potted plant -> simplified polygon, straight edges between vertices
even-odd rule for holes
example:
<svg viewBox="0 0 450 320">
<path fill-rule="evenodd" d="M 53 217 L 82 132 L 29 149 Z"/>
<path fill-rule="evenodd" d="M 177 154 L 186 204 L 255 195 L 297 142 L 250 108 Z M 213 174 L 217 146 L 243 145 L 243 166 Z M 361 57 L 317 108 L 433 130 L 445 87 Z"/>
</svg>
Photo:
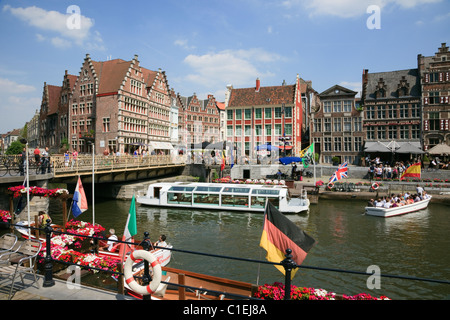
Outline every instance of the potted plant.
<svg viewBox="0 0 450 320">
<path fill-rule="evenodd" d="M 333 158 L 332 156 L 332 163 L 334 166 L 338 165 L 340 161 L 339 157 L 334 156 Z"/>
</svg>

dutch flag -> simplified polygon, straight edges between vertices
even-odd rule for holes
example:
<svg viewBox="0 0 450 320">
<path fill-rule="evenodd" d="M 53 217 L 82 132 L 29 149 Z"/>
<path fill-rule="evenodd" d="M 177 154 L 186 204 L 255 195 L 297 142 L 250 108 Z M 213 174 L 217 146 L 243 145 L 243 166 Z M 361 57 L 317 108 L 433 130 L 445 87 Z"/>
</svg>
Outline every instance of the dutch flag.
<svg viewBox="0 0 450 320">
<path fill-rule="evenodd" d="M 74 192 L 72 206 L 72 212 L 74 217 L 77 217 L 82 213 L 88 209 L 87 199 L 81 182 L 81 178 L 79 176 L 76 188 Z"/>
</svg>

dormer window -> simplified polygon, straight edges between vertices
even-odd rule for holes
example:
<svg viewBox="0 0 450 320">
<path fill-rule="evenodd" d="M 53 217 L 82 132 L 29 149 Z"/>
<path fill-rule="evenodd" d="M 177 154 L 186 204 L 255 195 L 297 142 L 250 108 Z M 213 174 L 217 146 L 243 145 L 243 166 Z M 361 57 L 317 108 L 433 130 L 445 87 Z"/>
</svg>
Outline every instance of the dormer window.
<svg viewBox="0 0 450 320">
<path fill-rule="evenodd" d="M 381 77 L 380 79 L 375 90 L 375 97 L 378 98 L 385 98 L 386 96 L 386 86 L 384 81 Z"/>
</svg>

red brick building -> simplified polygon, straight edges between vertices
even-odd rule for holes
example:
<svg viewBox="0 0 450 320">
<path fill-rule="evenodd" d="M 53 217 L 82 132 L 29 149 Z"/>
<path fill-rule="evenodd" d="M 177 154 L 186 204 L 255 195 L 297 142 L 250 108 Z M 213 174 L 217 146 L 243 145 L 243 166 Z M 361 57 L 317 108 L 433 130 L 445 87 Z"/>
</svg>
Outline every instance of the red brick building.
<svg viewBox="0 0 450 320">
<path fill-rule="evenodd" d="M 258 156 L 262 159 L 265 155 L 257 152 L 258 145 L 268 145 L 277 146 L 282 154 L 291 155 L 297 154 L 310 142 L 302 140 L 309 126 L 308 111 L 311 101 L 311 95 L 313 91 L 309 82 L 304 82 L 298 75 L 294 85 L 269 86 L 267 87 L 261 86 L 261 82 L 257 78 L 255 87 L 237 89 L 229 85 L 226 101 L 226 131 L 227 143 L 231 143 L 236 148 L 235 161 L 240 162 L 240 158 L 246 157 L 254 161 Z"/>
<path fill-rule="evenodd" d="M 418 56 L 418 67 L 420 74 L 422 97 L 422 107 L 423 119 L 422 126 L 424 150 L 429 150 L 434 146 L 443 143 L 450 145 L 450 131 L 449 127 L 450 109 L 450 56 L 449 47 L 443 42 L 434 56 L 425 57 L 420 54 Z"/>
<path fill-rule="evenodd" d="M 87 54 L 74 88 L 70 111 L 70 135 L 72 148 L 82 152 L 92 152 L 91 146 L 86 144 L 90 137 L 94 138 L 96 153 L 101 153 L 106 149 L 110 152 L 131 153 L 136 150 L 140 152 L 147 151 L 167 152 L 174 148 L 170 143 L 170 110 L 171 102 L 169 86 L 164 72 L 151 70 L 141 67 L 137 55 L 130 61 L 119 59 L 104 61 L 93 61 Z"/>
</svg>

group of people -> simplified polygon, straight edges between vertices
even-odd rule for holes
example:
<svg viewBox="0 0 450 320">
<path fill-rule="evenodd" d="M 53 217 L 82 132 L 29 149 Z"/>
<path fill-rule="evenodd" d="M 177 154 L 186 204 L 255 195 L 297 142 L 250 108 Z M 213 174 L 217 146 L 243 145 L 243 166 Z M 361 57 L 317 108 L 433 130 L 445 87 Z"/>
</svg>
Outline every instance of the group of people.
<svg viewBox="0 0 450 320">
<path fill-rule="evenodd" d="M 369 167 L 368 171 L 369 179 L 377 178 L 386 179 L 384 178 L 391 179 L 397 179 L 401 177 L 401 176 L 411 164 L 408 160 L 405 164 L 403 161 L 396 162 L 392 167 L 389 163 L 384 163 L 379 160 L 379 158 L 376 158 L 375 161 L 371 161 Z"/>
<path fill-rule="evenodd" d="M 370 207 L 392 208 L 397 207 L 403 206 L 424 200 L 430 197 L 423 188 L 419 185 L 417 185 L 415 194 L 410 194 L 406 192 L 398 194 L 391 194 L 391 196 L 387 196 L 381 197 L 376 200 L 372 199 L 369 200 L 368 205 Z"/>
<path fill-rule="evenodd" d="M 42 150 L 38 147 L 36 147 L 33 152 L 35 163 L 36 165 L 40 167 L 40 172 L 43 174 L 47 173 L 46 172 L 50 173 L 51 171 L 50 160 L 50 156 L 48 147 L 46 147 Z M 27 150 L 25 146 L 22 151 L 21 156 L 22 160 L 21 160 L 19 168 L 20 170 L 20 174 L 22 177 L 25 173 L 26 165 L 27 154 Z"/>
</svg>

